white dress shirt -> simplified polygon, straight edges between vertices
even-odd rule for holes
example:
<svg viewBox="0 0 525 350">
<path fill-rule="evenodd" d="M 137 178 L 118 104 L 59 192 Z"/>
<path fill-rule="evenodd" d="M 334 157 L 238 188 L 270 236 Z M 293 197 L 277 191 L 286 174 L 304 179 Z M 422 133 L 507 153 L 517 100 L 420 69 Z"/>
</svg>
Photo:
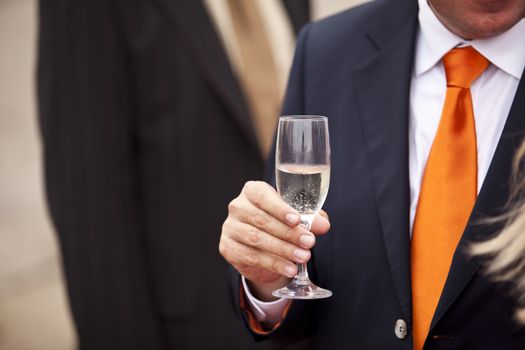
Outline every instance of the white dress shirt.
<svg viewBox="0 0 525 350">
<path fill-rule="evenodd" d="M 425 0 L 419 0 L 419 27 L 416 40 L 415 62 L 411 81 L 409 127 L 409 166 L 411 207 L 410 212 L 410 222 L 411 232 L 419 197 L 421 181 L 431 146 L 438 128 L 446 92 L 446 79 L 442 58 L 448 51 L 457 46 L 472 46 L 490 61 L 489 68 L 471 85 L 471 91 L 475 120 L 478 156 L 478 193 L 482 186 L 500 137 L 525 66 L 525 45 L 522 44 L 525 37 L 525 18 L 503 34 L 487 39 L 467 41 L 450 32 L 438 19 Z M 243 278 L 244 287 L 256 318 L 261 322 L 276 323 L 289 300 L 278 300 L 271 303 L 263 303 L 252 296 Z"/>
</svg>

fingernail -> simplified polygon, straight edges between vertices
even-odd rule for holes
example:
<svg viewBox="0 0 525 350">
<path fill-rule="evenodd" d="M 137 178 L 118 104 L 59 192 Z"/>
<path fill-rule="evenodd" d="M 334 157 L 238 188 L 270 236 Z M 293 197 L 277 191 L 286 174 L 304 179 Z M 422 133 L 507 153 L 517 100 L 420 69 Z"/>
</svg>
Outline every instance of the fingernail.
<svg viewBox="0 0 525 350">
<path fill-rule="evenodd" d="M 300 217 L 296 214 L 295 214 L 290 213 L 286 215 L 286 220 L 289 224 L 293 225 L 297 225 L 300 221 Z"/>
<path fill-rule="evenodd" d="M 284 269 L 285 275 L 291 278 L 295 277 L 296 273 L 295 267 L 293 266 L 285 266 Z"/>
<path fill-rule="evenodd" d="M 309 234 L 303 234 L 305 235 L 301 235 L 299 239 L 300 243 L 306 248 L 311 248 L 315 243 L 315 238 L 313 235 Z"/>
<path fill-rule="evenodd" d="M 294 252 L 295 257 L 299 259 L 302 262 L 306 260 L 309 256 L 309 252 L 301 249 L 295 249 Z"/>
<path fill-rule="evenodd" d="M 327 213 L 325 211 L 321 211 L 318 213 L 320 217 L 322 217 L 328 221 L 329 221 L 329 217 Z"/>
<path fill-rule="evenodd" d="M 320 215 L 319 217 L 326 222 L 330 222 L 328 217 L 322 216 Z"/>
</svg>

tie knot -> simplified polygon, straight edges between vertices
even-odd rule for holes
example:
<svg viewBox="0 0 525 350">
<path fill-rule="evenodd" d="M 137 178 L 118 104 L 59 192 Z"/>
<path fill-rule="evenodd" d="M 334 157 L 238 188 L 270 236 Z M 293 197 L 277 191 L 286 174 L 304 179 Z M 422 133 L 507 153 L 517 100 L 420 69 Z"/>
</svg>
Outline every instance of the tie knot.
<svg viewBox="0 0 525 350">
<path fill-rule="evenodd" d="M 445 69 L 447 81 L 447 86 L 453 86 L 465 88 L 470 88 L 471 85 L 488 66 L 489 61 L 471 46 L 467 46 L 469 47 L 455 48 L 448 52 L 443 58 L 443 62 Z"/>
</svg>

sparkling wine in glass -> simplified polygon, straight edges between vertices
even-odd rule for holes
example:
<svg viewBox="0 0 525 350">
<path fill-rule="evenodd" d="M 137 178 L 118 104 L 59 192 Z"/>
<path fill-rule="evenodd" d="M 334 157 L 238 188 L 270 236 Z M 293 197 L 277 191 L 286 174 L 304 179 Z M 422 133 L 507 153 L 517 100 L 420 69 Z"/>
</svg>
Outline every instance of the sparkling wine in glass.
<svg viewBox="0 0 525 350">
<path fill-rule="evenodd" d="M 326 198 L 329 186 L 330 172 L 330 150 L 327 117 L 321 116 L 284 116 L 279 118 L 276 149 L 276 180 L 277 190 L 281 198 L 300 213 L 302 224 L 309 230 L 314 219 L 321 208 Z M 310 281 L 305 263 L 300 263 L 298 267 L 298 273 L 288 285 L 271 293 L 276 297 L 294 299 L 315 299 L 331 297 L 332 292 L 317 286 Z"/>
</svg>

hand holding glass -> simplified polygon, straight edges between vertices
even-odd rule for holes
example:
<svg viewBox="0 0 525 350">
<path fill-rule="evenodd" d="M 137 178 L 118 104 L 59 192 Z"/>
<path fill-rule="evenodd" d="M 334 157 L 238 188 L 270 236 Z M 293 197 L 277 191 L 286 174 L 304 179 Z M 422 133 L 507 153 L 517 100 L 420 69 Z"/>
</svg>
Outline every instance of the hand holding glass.
<svg viewBox="0 0 525 350">
<path fill-rule="evenodd" d="M 284 116 L 279 118 L 276 149 L 276 178 L 277 190 L 281 198 L 300 213 L 302 224 L 309 230 L 314 219 L 321 208 L 326 198 L 329 186 L 330 172 L 330 150 L 327 118 L 322 116 L 306 116 Z M 317 286 L 310 281 L 305 263 L 300 263 L 298 267 L 298 273 L 288 285 L 271 293 L 276 297 L 294 299 L 315 299 L 331 297 L 332 292 Z"/>
</svg>

